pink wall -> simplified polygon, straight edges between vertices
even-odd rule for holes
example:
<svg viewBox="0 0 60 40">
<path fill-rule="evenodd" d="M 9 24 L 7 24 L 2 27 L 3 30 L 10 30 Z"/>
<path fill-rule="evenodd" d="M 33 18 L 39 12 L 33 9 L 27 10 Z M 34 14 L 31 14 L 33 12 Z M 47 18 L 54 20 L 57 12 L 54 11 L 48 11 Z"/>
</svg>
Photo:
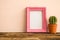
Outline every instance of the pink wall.
<svg viewBox="0 0 60 40">
<path fill-rule="evenodd" d="M 58 24 L 57 28 L 57 32 L 59 32 L 60 30 L 60 24 L 59 26 L 60 22 L 60 14 L 59 16 L 60 10 L 60 0 L 0 0 L 0 32 L 24 32 L 25 30 L 25 16 L 26 12 L 25 14 L 25 9 L 27 6 L 30 7 L 46 7 L 47 9 L 47 18 L 48 20 L 49 16 L 55 15 L 58 19 L 58 23 L 56 24 Z"/>
</svg>

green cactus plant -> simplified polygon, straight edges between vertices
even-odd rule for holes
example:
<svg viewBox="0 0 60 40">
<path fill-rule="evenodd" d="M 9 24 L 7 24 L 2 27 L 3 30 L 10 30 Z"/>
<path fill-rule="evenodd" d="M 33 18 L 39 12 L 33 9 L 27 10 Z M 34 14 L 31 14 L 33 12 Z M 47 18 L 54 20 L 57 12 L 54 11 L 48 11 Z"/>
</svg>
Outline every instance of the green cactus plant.
<svg viewBox="0 0 60 40">
<path fill-rule="evenodd" d="M 56 24 L 57 22 L 57 18 L 54 16 L 50 16 L 49 20 L 49 24 Z"/>
</svg>

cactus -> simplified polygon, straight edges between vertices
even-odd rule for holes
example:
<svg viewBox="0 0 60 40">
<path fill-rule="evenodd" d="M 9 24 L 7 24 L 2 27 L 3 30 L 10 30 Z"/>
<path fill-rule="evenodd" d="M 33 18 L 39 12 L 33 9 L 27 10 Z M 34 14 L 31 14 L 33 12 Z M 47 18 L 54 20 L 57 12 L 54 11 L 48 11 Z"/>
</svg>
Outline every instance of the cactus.
<svg viewBox="0 0 60 40">
<path fill-rule="evenodd" d="M 57 22 L 57 18 L 54 16 L 50 16 L 49 20 L 49 24 L 56 24 Z"/>
</svg>

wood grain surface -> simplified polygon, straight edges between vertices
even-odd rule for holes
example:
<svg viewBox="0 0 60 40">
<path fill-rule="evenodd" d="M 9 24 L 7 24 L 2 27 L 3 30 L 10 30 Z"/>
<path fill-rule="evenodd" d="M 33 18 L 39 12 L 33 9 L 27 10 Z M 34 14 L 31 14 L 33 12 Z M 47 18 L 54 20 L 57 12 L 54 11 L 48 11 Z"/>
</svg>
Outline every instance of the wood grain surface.
<svg viewBox="0 0 60 40">
<path fill-rule="evenodd" d="M 20 32 L 0 32 L 0 40 L 60 40 L 60 33 L 55 34 L 43 33 L 32 33 Z"/>
</svg>

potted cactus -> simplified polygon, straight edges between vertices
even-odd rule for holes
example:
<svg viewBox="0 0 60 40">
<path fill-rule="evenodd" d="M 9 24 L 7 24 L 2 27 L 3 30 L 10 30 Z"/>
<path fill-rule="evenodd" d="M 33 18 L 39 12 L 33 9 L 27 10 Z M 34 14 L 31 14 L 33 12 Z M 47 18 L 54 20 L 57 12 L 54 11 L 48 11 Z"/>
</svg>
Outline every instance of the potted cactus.
<svg viewBox="0 0 60 40">
<path fill-rule="evenodd" d="M 55 34 L 56 33 L 57 23 L 56 25 L 57 21 L 57 18 L 54 16 L 50 16 L 49 21 L 48 27 L 49 29 L 49 33 L 54 33 Z"/>
</svg>

